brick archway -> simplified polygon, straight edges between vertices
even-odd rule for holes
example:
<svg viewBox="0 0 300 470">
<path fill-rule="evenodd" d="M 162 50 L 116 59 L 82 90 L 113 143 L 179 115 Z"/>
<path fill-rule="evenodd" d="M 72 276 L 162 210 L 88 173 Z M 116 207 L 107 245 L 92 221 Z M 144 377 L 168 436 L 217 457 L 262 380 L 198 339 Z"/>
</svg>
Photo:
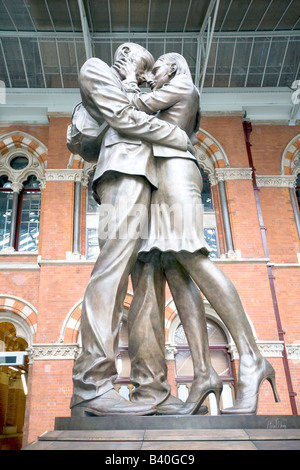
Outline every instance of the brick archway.
<svg viewBox="0 0 300 470">
<path fill-rule="evenodd" d="M 281 175 L 292 175 L 296 173 L 296 169 L 300 167 L 300 134 L 296 135 L 288 144 L 284 150 L 282 155 L 281 162 Z"/>
<path fill-rule="evenodd" d="M 212 163 L 214 168 L 224 168 L 230 166 L 228 159 L 223 149 L 218 141 L 210 134 L 202 129 L 200 127 L 197 136 L 199 142 L 196 146 L 197 150 L 201 149 L 201 153 L 205 155 Z M 84 169 L 88 172 L 91 171 L 95 164 L 89 164 L 85 162 L 79 155 L 71 154 L 69 160 L 68 167 L 74 169 Z"/>
<path fill-rule="evenodd" d="M 3 156 L 15 149 L 15 150 L 22 149 L 36 157 L 43 168 L 47 159 L 47 150 L 46 146 L 34 137 L 26 133 L 19 131 L 15 131 L 4 135 L 0 136 L 0 155 Z"/>
<path fill-rule="evenodd" d="M 224 150 L 218 141 L 214 137 L 204 130 L 200 128 L 197 134 L 197 137 L 199 142 L 196 146 L 201 152 L 208 160 L 208 161 L 212 162 L 214 169 L 219 168 L 224 168 L 230 166 L 228 159 Z"/>
<path fill-rule="evenodd" d="M 76 303 L 70 311 L 66 318 L 62 328 L 59 340 L 60 343 L 76 343 L 78 342 L 80 327 L 81 316 L 82 306 L 83 299 L 82 299 Z M 177 314 L 177 311 L 174 303 L 171 298 L 166 304 L 165 309 L 165 322 L 166 342 L 168 338 L 168 331 L 171 324 Z M 128 310 L 130 307 L 132 301 L 133 295 L 132 293 L 128 292 L 125 299 L 124 304 L 124 308 Z"/>
<path fill-rule="evenodd" d="M 67 316 L 63 325 L 60 336 L 59 341 L 61 343 L 77 343 L 78 341 L 80 325 L 82 306 L 83 299 L 75 304 Z"/>
<path fill-rule="evenodd" d="M 5 312 L 10 312 L 20 317 L 23 324 L 25 320 L 28 332 L 27 344 L 35 343 L 38 316 L 37 311 L 34 307 L 24 300 L 14 296 L 6 295 L 0 295 L 0 320 L 5 317 Z"/>
</svg>

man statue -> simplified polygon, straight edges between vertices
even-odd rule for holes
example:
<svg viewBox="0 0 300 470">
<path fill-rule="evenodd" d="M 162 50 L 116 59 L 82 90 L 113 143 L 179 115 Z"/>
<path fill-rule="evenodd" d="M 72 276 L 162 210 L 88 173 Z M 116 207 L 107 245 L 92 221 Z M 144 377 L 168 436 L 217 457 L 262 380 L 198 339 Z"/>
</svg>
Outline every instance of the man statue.
<svg viewBox="0 0 300 470">
<path fill-rule="evenodd" d="M 71 416 L 83 416 L 87 413 L 98 415 L 119 415 L 126 414 L 141 415 L 155 413 L 155 406 L 129 402 L 119 395 L 112 386 L 117 376 L 116 361 L 120 325 L 129 276 L 136 262 L 141 241 L 139 237 L 124 236 L 124 233 L 134 233 L 136 229 L 135 207 L 144 207 L 139 219 L 141 228 L 147 221 L 152 189 L 157 187 L 156 167 L 151 144 L 153 143 L 185 152 L 192 147 L 186 133 L 177 126 L 161 121 L 134 108 L 126 96 L 120 64 L 124 58 L 132 62 L 138 85 L 145 81 L 145 76 L 152 68 L 154 60 L 150 53 L 139 44 L 125 43 L 116 50 L 114 67 L 110 67 L 98 58 L 93 58 L 86 61 L 80 72 L 79 82 L 83 105 L 91 117 L 102 126 L 104 119 L 109 127 L 104 135 L 93 183 L 93 189 L 103 208 L 117 209 L 110 212 L 108 225 L 104 213 L 100 214 L 99 233 L 100 254 L 96 262 L 84 296 L 81 320 L 82 352 L 75 362 L 73 373 L 73 382 L 74 388 L 71 403 Z M 114 230 L 106 230 L 106 224 Z"/>
</svg>

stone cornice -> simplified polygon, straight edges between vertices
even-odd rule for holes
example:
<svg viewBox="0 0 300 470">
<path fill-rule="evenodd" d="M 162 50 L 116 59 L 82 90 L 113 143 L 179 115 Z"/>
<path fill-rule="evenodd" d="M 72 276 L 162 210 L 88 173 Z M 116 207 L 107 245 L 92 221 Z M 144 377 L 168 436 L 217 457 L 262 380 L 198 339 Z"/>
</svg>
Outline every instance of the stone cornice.
<svg viewBox="0 0 300 470">
<path fill-rule="evenodd" d="M 279 341 L 257 341 L 257 345 L 261 353 L 264 357 L 280 358 L 282 357 L 282 353 L 284 346 L 283 342 Z M 236 361 L 239 357 L 239 355 L 237 349 L 234 343 L 232 343 L 228 345 L 228 350 L 231 355 L 231 359 Z"/>
<path fill-rule="evenodd" d="M 295 188 L 296 180 L 296 175 L 257 175 L 256 178 L 257 186 L 260 187 L 280 187 Z"/>
<path fill-rule="evenodd" d="M 76 343 L 47 343 L 43 344 L 34 344 L 29 348 L 27 349 L 29 360 L 31 364 L 35 361 L 40 360 L 75 360 L 81 351 L 80 345 Z M 273 358 L 281 358 L 284 345 L 284 343 L 280 341 L 256 341 L 260 351 L 264 357 Z M 287 355 L 289 360 L 300 360 L 300 344 L 296 344 L 286 344 Z M 165 353 L 166 360 L 174 360 L 177 350 L 175 345 L 166 344 Z M 239 357 L 235 344 L 228 344 L 228 350 L 233 360 L 237 360 Z"/>
<path fill-rule="evenodd" d="M 252 176 L 252 169 L 250 168 L 219 168 L 215 170 L 216 177 L 218 181 L 235 180 L 251 180 Z"/>
<path fill-rule="evenodd" d="M 240 180 L 252 180 L 252 168 L 216 168 L 213 173 L 209 175 L 210 184 L 215 185 L 221 181 Z M 256 182 L 258 187 L 279 187 L 295 188 L 296 181 L 297 175 L 256 175 Z"/>
<path fill-rule="evenodd" d="M 209 173 L 209 180 L 211 185 L 217 185 L 220 181 L 235 180 L 251 180 L 252 176 L 252 169 L 250 168 L 232 168 L 228 167 L 230 168 L 216 168 L 213 173 Z"/>
<path fill-rule="evenodd" d="M 45 170 L 45 177 L 43 178 L 44 182 L 53 181 L 57 181 L 70 182 L 68 181 L 80 182 L 84 185 L 87 185 L 88 181 L 87 177 L 84 173 L 83 169 L 49 169 Z"/>
<path fill-rule="evenodd" d="M 63 343 L 52 343 L 48 344 L 33 344 L 32 347 L 27 349 L 30 364 L 37 360 L 75 360 L 79 352 L 80 348 L 77 343 L 71 343 L 67 344 Z"/>
<path fill-rule="evenodd" d="M 292 344 L 286 345 L 286 349 L 288 358 L 290 360 L 295 360 L 299 361 L 300 359 L 300 344 L 298 343 L 296 344 Z"/>
</svg>

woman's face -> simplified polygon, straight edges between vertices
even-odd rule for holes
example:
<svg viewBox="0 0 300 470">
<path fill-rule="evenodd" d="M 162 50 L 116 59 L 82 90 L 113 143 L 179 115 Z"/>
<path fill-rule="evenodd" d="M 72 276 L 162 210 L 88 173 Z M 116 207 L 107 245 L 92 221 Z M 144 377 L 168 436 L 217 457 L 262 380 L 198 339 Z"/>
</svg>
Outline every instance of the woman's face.
<svg viewBox="0 0 300 470">
<path fill-rule="evenodd" d="M 148 80 L 148 82 L 152 90 L 152 91 L 160 88 L 165 84 L 170 82 L 172 73 L 172 65 L 166 62 L 159 60 L 154 64 L 152 71 L 152 76 L 150 80 Z"/>
</svg>

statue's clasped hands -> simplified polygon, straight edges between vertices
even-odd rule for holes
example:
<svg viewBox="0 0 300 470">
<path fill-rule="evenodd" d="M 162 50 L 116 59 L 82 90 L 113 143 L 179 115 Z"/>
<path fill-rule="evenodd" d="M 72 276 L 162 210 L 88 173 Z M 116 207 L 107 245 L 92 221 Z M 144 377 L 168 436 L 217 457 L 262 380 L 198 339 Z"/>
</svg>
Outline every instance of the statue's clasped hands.
<svg viewBox="0 0 300 470">
<path fill-rule="evenodd" d="M 118 60 L 114 63 L 114 67 L 118 72 L 122 79 L 128 81 L 132 81 L 136 82 L 137 80 L 137 68 L 135 59 L 132 57 L 126 56 L 124 56 Z"/>
</svg>

